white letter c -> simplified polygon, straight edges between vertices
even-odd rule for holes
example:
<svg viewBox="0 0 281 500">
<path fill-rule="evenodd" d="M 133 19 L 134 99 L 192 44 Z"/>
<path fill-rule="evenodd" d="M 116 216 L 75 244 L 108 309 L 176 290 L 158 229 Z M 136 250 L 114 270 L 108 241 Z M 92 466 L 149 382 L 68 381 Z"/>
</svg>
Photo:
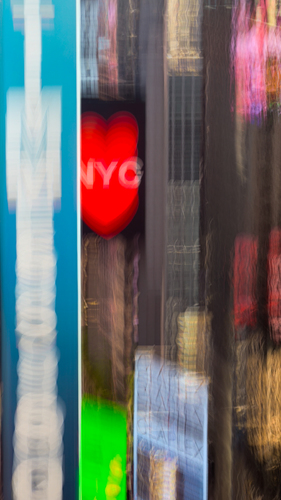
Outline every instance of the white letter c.
<svg viewBox="0 0 281 500">
<path fill-rule="evenodd" d="M 143 163 L 139 158 L 135 157 L 131 157 L 131 158 L 125 161 L 121 166 L 119 170 L 119 181 L 122 186 L 128 188 L 133 189 L 138 188 L 141 180 L 142 174 L 141 169 L 143 165 Z M 135 177 L 131 180 L 126 179 L 126 174 L 128 170 L 132 170 L 135 174 Z"/>
</svg>

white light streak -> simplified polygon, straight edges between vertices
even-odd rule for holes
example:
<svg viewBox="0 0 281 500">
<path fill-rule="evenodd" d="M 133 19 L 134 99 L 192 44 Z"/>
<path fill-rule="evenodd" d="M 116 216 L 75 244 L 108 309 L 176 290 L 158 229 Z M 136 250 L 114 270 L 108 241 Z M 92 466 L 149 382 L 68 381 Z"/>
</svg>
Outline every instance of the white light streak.
<svg viewBox="0 0 281 500">
<path fill-rule="evenodd" d="M 41 89 L 41 28 L 42 16 L 54 17 L 53 5 L 40 6 L 40 0 L 24 0 L 24 4 L 13 9 L 16 19 L 22 14 L 24 29 L 25 89 L 10 89 L 7 96 L 6 141 L 6 169 L 8 202 L 10 209 L 16 207 L 16 245 L 17 251 L 16 274 L 16 314 L 19 358 L 18 369 L 17 407 L 15 417 L 13 491 L 15 500 L 60 500 L 62 496 L 63 475 L 62 470 L 62 444 L 64 415 L 57 401 L 57 389 L 58 357 L 55 345 L 57 320 L 55 309 L 56 287 L 56 258 L 54 246 L 53 204 L 61 198 L 61 99 L 60 90 L 52 87 Z"/>
</svg>

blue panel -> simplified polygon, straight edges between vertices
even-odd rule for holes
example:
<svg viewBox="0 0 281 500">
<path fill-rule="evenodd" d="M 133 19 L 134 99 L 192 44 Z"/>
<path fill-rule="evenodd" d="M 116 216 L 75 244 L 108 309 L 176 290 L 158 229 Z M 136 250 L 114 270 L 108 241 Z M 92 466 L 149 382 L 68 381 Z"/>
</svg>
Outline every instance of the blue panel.
<svg viewBox="0 0 281 500">
<path fill-rule="evenodd" d="M 61 141 L 61 208 L 54 213 L 54 242 L 57 261 L 56 295 L 57 335 L 56 343 L 59 353 L 57 388 L 65 412 L 63 442 L 63 472 L 64 476 L 63 499 L 71 500 L 78 497 L 78 274 L 77 251 L 77 125 L 76 98 L 76 0 L 51 0 L 54 7 L 54 29 L 42 31 L 42 64 L 41 68 L 42 88 L 52 86 L 61 87 L 62 126 Z M 12 87 L 24 88 L 24 32 L 14 30 L 11 4 L 9 0 L 4 0 L 2 20 L 2 69 L 1 158 L 1 290 L 2 312 L 2 371 L 3 393 L 3 483 L 5 500 L 12 500 L 12 489 L 14 416 L 17 403 L 17 372 L 18 352 L 17 348 L 15 298 L 16 274 L 16 214 L 8 210 L 5 161 L 5 119 L 7 103 L 7 92 Z"/>
</svg>

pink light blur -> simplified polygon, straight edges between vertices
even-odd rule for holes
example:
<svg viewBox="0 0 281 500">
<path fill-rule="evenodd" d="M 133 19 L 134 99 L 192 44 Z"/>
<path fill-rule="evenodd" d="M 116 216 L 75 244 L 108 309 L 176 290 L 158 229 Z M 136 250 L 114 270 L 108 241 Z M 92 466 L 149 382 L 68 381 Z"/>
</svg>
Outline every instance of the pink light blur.
<svg viewBox="0 0 281 500">
<path fill-rule="evenodd" d="M 269 25 L 268 20 L 272 12 L 269 13 L 269 6 L 262 1 L 257 5 L 254 12 L 250 12 L 250 8 L 245 0 L 241 0 L 234 10 L 233 20 L 232 59 L 234 69 L 235 83 L 235 95 L 236 113 L 248 120 L 257 117 L 265 116 L 268 109 L 275 105 L 280 105 L 281 73 L 281 32 L 279 24 L 279 13 L 274 13 L 274 24 Z"/>
</svg>

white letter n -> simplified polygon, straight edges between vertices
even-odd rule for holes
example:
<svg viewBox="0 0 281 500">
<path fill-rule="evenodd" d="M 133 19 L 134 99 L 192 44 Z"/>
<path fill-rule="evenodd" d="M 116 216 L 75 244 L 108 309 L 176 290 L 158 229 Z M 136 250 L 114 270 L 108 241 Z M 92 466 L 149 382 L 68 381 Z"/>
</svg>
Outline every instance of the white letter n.
<svg viewBox="0 0 281 500">
<path fill-rule="evenodd" d="M 85 165 L 82 160 L 81 163 L 81 180 L 87 189 L 91 189 L 93 187 L 94 179 L 94 171 L 93 160 L 89 160 L 87 167 Z"/>
</svg>

